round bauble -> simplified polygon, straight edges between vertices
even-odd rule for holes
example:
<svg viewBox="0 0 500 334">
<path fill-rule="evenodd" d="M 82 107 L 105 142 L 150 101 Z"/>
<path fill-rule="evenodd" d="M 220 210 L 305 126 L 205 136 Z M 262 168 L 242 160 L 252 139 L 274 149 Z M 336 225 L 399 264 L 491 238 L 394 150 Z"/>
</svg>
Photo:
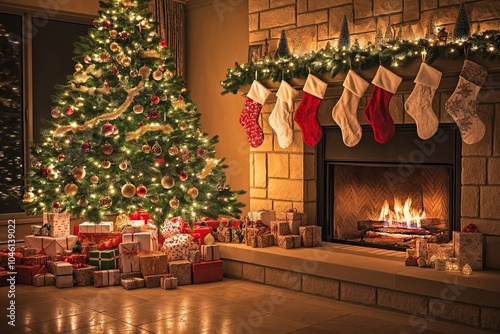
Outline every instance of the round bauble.
<svg viewBox="0 0 500 334">
<path fill-rule="evenodd" d="M 110 50 L 115 53 L 120 51 L 120 45 L 116 42 L 112 42 L 110 45 Z"/>
<path fill-rule="evenodd" d="M 130 71 L 130 76 L 133 77 L 137 77 L 139 74 L 137 70 L 135 69 L 134 69 Z"/>
<path fill-rule="evenodd" d="M 168 100 L 168 96 L 166 94 L 162 94 L 160 97 L 161 101 L 167 101 Z"/>
<path fill-rule="evenodd" d="M 60 151 L 61 149 L 61 147 L 58 141 L 53 141 L 53 147 L 56 151 Z"/>
<path fill-rule="evenodd" d="M 147 79 L 149 76 L 151 72 L 151 69 L 145 65 L 139 69 L 139 73 L 140 75 L 143 79 Z"/>
<path fill-rule="evenodd" d="M 105 143 L 102 147 L 102 152 L 106 155 L 111 155 L 113 152 L 113 148 L 111 144 L 107 143 Z"/>
<path fill-rule="evenodd" d="M 34 193 L 30 192 L 25 192 L 23 196 L 23 201 L 26 203 L 32 203 L 34 201 L 35 197 Z"/>
<path fill-rule="evenodd" d="M 123 30 L 120 34 L 121 39 L 123 40 L 127 40 L 129 39 L 129 35 L 128 32 L 124 31 Z"/>
<path fill-rule="evenodd" d="M 143 153 L 148 154 L 149 154 L 151 150 L 151 146 L 147 144 L 144 144 L 142 147 L 142 149 Z"/>
<path fill-rule="evenodd" d="M 115 30 L 111 30 L 110 29 L 109 34 L 111 38 L 116 38 L 118 36 L 118 32 Z"/>
<path fill-rule="evenodd" d="M 161 48 L 167 48 L 168 44 L 167 46 L 167 42 L 163 39 L 159 41 L 159 44 Z"/>
<path fill-rule="evenodd" d="M 107 169 L 111 167 L 111 162 L 106 160 L 104 160 L 103 162 L 102 160 L 101 166 L 105 169 Z"/>
<path fill-rule="evenodd" d="M 91 148 L 91 147 L 90 143 L 86 142 L 83 142 L 81 145 L 81 150 L 86 153 L 90 152 Z"/>
<path fill-rule="evenodd" d="M 99 177 L 98 179 L 97 175 L 92 175 L 90 178 L 91 183 L 93 184 L 97 184 L 99 181 Z"/>
<path fill-rule="evenodd" d="M 61 113 L 61 111 L 57 108 L 52 108 L 51 111 L 51 116 L 56 119 L 60 117 Z"/>
<path fill-rule="evenodd" d="M 106 29 L 107 29 L 111 26 L 111 22 L 108 20 L 106 19 L 102 21 L 102 27 Z"/>
<path fill-rule="evenodd" d="M 148 190 L 147 189 L 144 185 L 140 184 L 142 185 L 139 185 L 136 189 L 136 193 L 138 197 L 142 197 L 146 196 Z"/>
<path fill-rule="evenodd" d="M 75 180 L 79 181 L 83 179 L 85 179 L 84 178 L 86 174 L 85 168 L 84 168 L 81 166 L 77 166 L 72 169 L 72 174 L 75 179 Z"/>
<path fill-rule="evenodd" d="M 199 147 L 196 149 L 196 153 L 195 154 L 197 158 L 203 158 L 205 154 L 205 150 L 203 148 Z"/>
<path fill-rule="evenodd" d="M 143 106 L 139 104 L 137 104 L 133 106 L 133 112 L 136 114 L 141 114 L 144 110 Z"/>
<path fill-rule="evenodd" d="M 114 127 L 111 123 L 107 122 L 102 127 L 102 133 L 106 136 L 108 136 L 114 133 Z"/>
<path fill-rule="evenodd" d="M 47 167 L 42 167 L 40 170 L 40 175 L 43 176 L 48 176 L 49 172 L 50 174 L 50 169 Z"/>
<path fill-rule="evenodd" d="M 65 155 L 63 154 L 59 154 L 58 157 L 58 161 L 62 162 L 65 161 Z"/>
<path fill-rule="evenodd" d="M 31 157 L 30 160 L 30 166 L 33 168 L 37 168 L 41 166 L 41 162 L 35 157 Z"/>
<path fill-rule="evenodd" d="M 66 195 L 71 196 L 71 197 L 76 195 L 78 192 L 78 187 L 77 185 L 73 183 L 69 183 L 64 187 L 64 191 Z"/>
<path fill-rule="evenodd" d="M 59 201 L 54 201 L 52 204 L 52 208 L 57 209 L 58 209 L 62 206 L 61 205 Z"/>
<path fill-rule="evenodd" d="M 153 109 L 149 114 L 150 118 L 155 119 L 157 119 L 159 117 L 159 113 L 157 109 Z"/>
<path fill-rule="evenodd" d="M 158 81 L 162 79 L 163 77 L 163 72 L 160 70 L 158 69 L 154 71 L 152 77 L 153 75 L 153 79 Z"/>
<path fill-rule="evenodd" d="M 81 72 L 79 71 L 83 70 L 83 65 L 81 63 L 77 63 L 76 65 L 75 63 L 75 69 L 77 72 Z"/>
<path fill-rule="evenodd" d="M 122 59 L 121 64 L 125 67 L 129 67 L 131 64 L 131 58 L 127 56 L 126 56 Z"/>
<path fill-rule="evenodd" d="M 150 196 L 150 201 L 155 204 L 159 202 L 159 196 L 155 194 L 155 195 Z"/>
<path fill-rule="evenodd" d="M 178 123 L 178 126 L 181 131 L 184 131 L 188 129 L 188 125 L 187 122 L 183 121 L 182 121 Z"/>
<path fill-rule="evenodd" d="M 121 2 L 122 6 L 126 7 L 130 7 L 132 4 L 132 0 L 121 0 Z"/>
<path fill-rule="evenodd" d="M 153 155 L 158 156 L 160 156 L 162 153 L 162 149 L 159 143 L 157 142 L 156 141 L 151 150 L 153 154 Z"/>
<path fill-rule="evenodd" d="M 120 162 L 119 167 L 120 170 L 126 170 L 128 166 L 127 162 L 123 161 L 124 162 Z"/>
<path fill-rule="evenodd" d="M 184 88 L 181 89 L 182 94 L 183 93 L 185 93 L 189 90 L 188 89 L 184 87 Z"/>
<path fill-rule="evenodd" d="M 153 105 L 159 104 L 160 102 L 161 101 L 159 96 L 153 95 L 150 100 Z"/>
<path fill-rule="evenodd" d="M 100 60 L 104 62 L 109 62 L 111 58 L 110 54 L 107 52 L 102 52 L 99 56 Z"/>
<path fill-rule="evenodd" d="M 132 198 L 136 193 L 136 189 L 134 185 L 130 183 L 126 183 L 128 184 L 123 185 L 121 189 L 121 191 L 122 195 L 126 198 Z"/>
<path fill-rule="evenodd" d="M 197 188 L 196 187 L 192 187 L 187 190 L 187 194 L 192 198 L 194 199 L 195 198 L 199 195 L 199 192 Z"/>
<path fill-rule="evenodd" d="M 167 70 L 164 75 L 167 80 L 168 80 L 172 79 L 174 74 L 169 70 Z"/>
<path fill-rule="evenodd" d="M 72 115 L 74 112 L 74 110 L 72 106 L 67 106 L 65 109 L 65 113 L 68 115 Z"/>
<path fill-rule="evenodd" d="M 173 177 L 169 175 L 164 175 L 161 180 L 161 184 L 164 188 L 169 189 L 170 189 L 175 185 L 175 181 Z"/>
<path fill-rule="evenodd" d="M 181 181 L 186 181 L 188 179 L 188 175 L 185 171 L 181 171 L 178 176 Z"/>
<path fill-rule="evenodd" d="M 176 156 L 178 153 L 179 152 L 177 147 L 175 145 L 171 146 L 168 150 L 168 153 L 172 156 Z"/>
<path fill-rule="evenodd" d="M 106 209 L 110 208 L 112 205 L 112 200 L 109 196 L 105 195 L 101 197 L 99 202 L 101 206 L 102 207 Z"/>
<path fill-rule="evenodd" d="M 75 99 L 75 104 L 77 107 L 81 107 L 83 106 L 85 102 L 84 98 L 80 97 L 79 97 Z"/>
<path fill-rule="evenodd" d="M 85 207 L 88 206 L 89 202 L 84 198 L 82 198 L 78 201 L 78 205 L 81 207 Z"/>
<path fill-rule="evenodd" d="M 58 173 L 53 171 L 51 171 L 48 175 L 48 179 L 54 181 L 52 180 L 56 180 L 58 177 Z"/>
<path fill-rule="evenodd" d="M 92 60 L 90 56 L 85 56 L 83 60 L 84 60 L 84 62 L 88 64 L 88 62 L 89 64 Z"/>
<path fill-rule="evenodd" d="M 174 209 L 178 208 L 180 204 L 179 200 L 175 197 L 173 198 L 169 201 L 170 208 Z"/>
</svg>

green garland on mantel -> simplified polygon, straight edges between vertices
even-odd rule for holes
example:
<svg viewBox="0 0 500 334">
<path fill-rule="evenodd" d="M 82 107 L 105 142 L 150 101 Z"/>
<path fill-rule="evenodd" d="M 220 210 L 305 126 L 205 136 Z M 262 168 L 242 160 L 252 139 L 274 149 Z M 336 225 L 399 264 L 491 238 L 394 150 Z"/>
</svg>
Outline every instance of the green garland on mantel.
<svg viewBox="0 0 500 334">
<path fill-rule="evenodd" d="M 255 79 L 262 80 L 271 80 L 275 82 L 283 80 L 306 78 L 309 73 L 320 75 L 325 75 L 329 73 L 332 78 L 341 72 L 346 72 L 350 69 L 367 70 L 380 65 L 387 67 L 403 66 L 416 58 L 421 57 L 426 63 L 430 64 L 437 59 L 442 58 L 453 60 L 465 56 L 465 54 L 478 56 L 490 60 L 500 59 L 500 30 L 489 30 L 475 34 L 466 40 L 448 43 L 444 45 L 434 45 L 434 41 L 423 39 L 413 41 L 407 40 L 397 40 L 388 42 L 380 46 L 369 45 L 363 48 L 355 45 L 349 49 L 342 50 L 330 48 L 313 51 L 301 56 L 294 55 L 286 58 L 270 59 L 262 59 L 252 63 L 238 64 L 233 68 L 228 69 L 226 79 L 220 83 L 223 88 L 222 94 L 231 93 L 235 94 L 242 86 L 251 84 Z"/>
</svg>

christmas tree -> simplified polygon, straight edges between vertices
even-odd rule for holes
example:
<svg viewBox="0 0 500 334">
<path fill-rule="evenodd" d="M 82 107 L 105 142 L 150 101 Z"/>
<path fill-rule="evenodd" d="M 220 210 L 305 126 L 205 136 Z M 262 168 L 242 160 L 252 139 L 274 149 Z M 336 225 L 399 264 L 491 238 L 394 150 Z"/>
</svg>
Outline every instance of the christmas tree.
<svg viewBox="0 0 500 334">
<path fill-rule="evenodd" d="M 274 56 L 275 58 L 282 57 L 287 57 L 291 54 L 290 53 L 288 45 L 288 42 L 286 37 L 285 30 L 282 30 L 277 50 L 276 51 Z"/>
<path fill-rule="evenodd" d="M 21 141 L 23 137 L 22 120 L 22 98 L 21 91 L 22 83 L 20 79 L 20 67 L 21 52 L 19 42 L 13 38 L 9 32 L 0 24 L 0 105 L 2 111 L 0 121 L 0 136 L 2 140 L 0 152 L 0 173 L 2 176 L 0 179 L 0 198 L 4 204 L 9 203 L 14 212 L 16 208 L 13 204 L 18 203 L 21 197 L 22 191 L 22 176 L 21 172 L 23 168 L 23 153 Z"/>
<path fill-rule="evenodd" d="M 350 47 L 350 35 L 347 22 L 347 18 L 345 14 L 344 16 L 339 37 L 338 46 L 339 49 L 346 48 L 346 49 Z"/>
<path fill-rule="evenodd" d="M 210 138 L 200 129 L 200 116 L 182 79 L 175 74 L 174 59 L 166 43 L 155 31 L 157 25 L 148 11 L 149 0 L 111 0 L 101 3 L 100 15 L 94 22 L 94 27 L 76 44 L 75 71 L 69 78 L 67 84 L 56 87 L 51 124 L 42 132 L 43 144 L 31 146 L 31 158 L 23 205 L 28 214 L 39 214 L 45 211 L 68 212 L 92 222 L 101 222 L 107 214 L 132 212 L 140 208 L 148 212 L 158 224 L 166 218 L 180 216 L 191 222 L 203 216 L 214 217 L 221 215 L 237 216 L 243 204 L 236 200 L 243 191 L 231 191 L 225 182 L 223 159 L 216 159 L 214 146 L 218 137 Z"/>
<path fill-rule="evenodd" d="M 458 16 L 455 25 L 454 34 L 454 38 L 457 40 L 466 39 L 470 37 L 470 27 L 466 11 L 465 12 L 465 7 L 463 3 L 460 4 Z"/>
</svg>

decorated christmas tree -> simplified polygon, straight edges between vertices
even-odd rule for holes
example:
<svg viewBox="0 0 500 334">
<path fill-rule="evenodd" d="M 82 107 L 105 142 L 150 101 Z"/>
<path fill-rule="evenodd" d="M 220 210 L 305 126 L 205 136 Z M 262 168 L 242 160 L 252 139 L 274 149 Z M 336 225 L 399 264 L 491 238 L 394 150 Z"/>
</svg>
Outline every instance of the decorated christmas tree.
<svg viewBox="0 0 500 334">
<path fill-rule="evenodd" d="M 275 58 L 282 57 L 286 57 L 290 56 L 290 52 L 289 50 L 288 43 L 286 35 L 285 30 L 282 30 L 281 33 L 279 42 L 278 47 L 276 51 L 274 56 Z"/>
<path fill-rule="evenodd" d="M 463 3 L 462 2 L 459 8 L 459 11 L 455 25 L 454 34 L 454 38 L 457 40 L 466 39 L 470 37 L 470 27 L 466 11 L 465 12 L 465 7 Z"/>
<path fill-rule="evenodd" d="M 338 44 L 338 48 L 341 49 L 345 48 L 346 49 L 350 47 L 350 35 L 347 22 L 347 18 L 345 14 L 342 23 Z"/>
<path fill-rule="evenodd" d="M 191 222 L 203 216 L 214 217 L 221 215 L 237 216 L 243 204 L 236 199 L 243 191 L 231 191 L 225 180 L 223 160 L 217 159 L 214 147 L 218 137 L 211 138 L 201 130 L 200 115 L 182 79 L 175 74 L 173 54 L 155 30 L 156 24 L 148 10 L 149 0 L 110 0 L 101 4 L 101 10 L 87 36 L 82 37 L 75 50 L 75 71 L 64 85 L 56 87 L 51 123 L 42 133 L 43 143 L 31 147 L 30 169 L 27 176 L 23 206 L 28 214 L 39 214 L 45 211 L 68 212 L 78 217 L 83 216 L 90 222 L 101 222 L 107 214 L 132 212 L 140 208 L 148 212 L 158 224 L 166 218 L 180 216 Z"/>
</svg>

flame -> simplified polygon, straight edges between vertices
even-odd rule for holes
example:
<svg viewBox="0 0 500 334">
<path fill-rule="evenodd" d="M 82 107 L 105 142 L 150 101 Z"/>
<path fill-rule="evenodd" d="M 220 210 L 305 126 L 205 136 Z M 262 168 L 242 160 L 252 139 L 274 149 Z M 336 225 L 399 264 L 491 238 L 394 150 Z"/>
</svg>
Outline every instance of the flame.
<svg viewBox="0 0 500 334">
<path fill-rule="evenodd" d="M 401 200 L 395 197 L 394 202 L 394 208 L 392 211 L 387 200 L 384 200 L 380 213 L 379 217 L 379 221 L 383 221 L 387 222 L 389 226 L 396 226 L 414 228 L 421 228 L 421 220 L 425 218 L 425 211 L 423 210 L 412 209 L 412 202 L 411 198 L 407 198 L 403 205 Z"/>
</svg>

